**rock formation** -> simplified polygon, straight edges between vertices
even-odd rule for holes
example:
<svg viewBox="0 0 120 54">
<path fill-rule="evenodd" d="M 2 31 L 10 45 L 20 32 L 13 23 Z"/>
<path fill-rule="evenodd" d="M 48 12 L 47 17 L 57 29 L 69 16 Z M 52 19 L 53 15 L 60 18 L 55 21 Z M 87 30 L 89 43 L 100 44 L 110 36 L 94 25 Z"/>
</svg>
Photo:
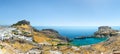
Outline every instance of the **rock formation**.
<svg viewBox="0 0 120 54">
<path fill-rule="evenodd" d="M 60 36 L 62 35 L 58 34 L 60 33 L 55 30 L 51 29 L 42 29 L 42 31 L 39 31 L 43 33 L 50 38 L 56 39 L 60 39 L 65 41 L 69 41 L 70 40 L 66 37 Z"/>
<path fill-rule="evenodd" d="M 95 35 L 95 37 L 106 37 L 113 36 L 117 35 L 119 31 L 117 30 L 115 30 L 108 26 L 101 26 L 97 29 L 99 30 L 94 33 Z"/>
<path fill-rule="evenodd" d="M 22 21 L 18 21 L 15 25 L 14 23 L 12 26 L 23 25 L 21 24 L 26 25 L 24 24 L 30 25 L 30 22 L 25 20 L 20 20 Z"/>
</svg>

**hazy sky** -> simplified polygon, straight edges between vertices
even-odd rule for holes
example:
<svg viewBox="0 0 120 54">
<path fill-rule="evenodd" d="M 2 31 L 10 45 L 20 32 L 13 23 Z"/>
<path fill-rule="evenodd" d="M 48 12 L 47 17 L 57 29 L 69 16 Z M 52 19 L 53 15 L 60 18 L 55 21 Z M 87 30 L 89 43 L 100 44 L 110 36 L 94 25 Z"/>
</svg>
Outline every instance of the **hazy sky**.
<svg viewBox="0 0 120 54">
<path fill-rule="evenodd" d="M 26 20 L 30 21 L 32 25 L 37 26 L 99 26 L 103 25 L 114 26 L 120 26 L 120 0 L 0 0 L 0 24 L 3 25 L 7 25 L 15 23 L 20 20 L 26 19 Z"/>
</svg>

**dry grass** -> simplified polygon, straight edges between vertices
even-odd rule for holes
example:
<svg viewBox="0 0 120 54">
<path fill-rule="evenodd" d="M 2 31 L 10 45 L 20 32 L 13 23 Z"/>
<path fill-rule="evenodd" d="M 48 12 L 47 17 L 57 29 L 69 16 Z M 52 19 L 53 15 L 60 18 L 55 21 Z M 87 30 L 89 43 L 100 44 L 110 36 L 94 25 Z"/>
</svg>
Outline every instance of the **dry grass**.
<svg viewBox="0 0 120 54">
<path fill-rule="evenodd" d="M 99 44 L 95 45 L 94 44 L 94 49 L 95 49 L 102 52 L 106 51 L 107 48 L 102 45 L 97 45 Z"/>
<path fill-rule="evenodd" d="M 46 34 L 34 32 L 33 40 L 38 43 L 45 42 L 51 39 L 49 39 L 49 38 L 44 35 Z"/>
<path fill-rule="evenodd" d="M 18 42 L 15 42 L 13 45 L 13 47 L 22 51 L 25 52 L 33 48 L 34 46 L 27 43 L 22 43 L 22 44 Z"/>
<path fill-rule="evenodd" d="M 23 25 L 18 25 L 15 27 L 19 29 L 18 30 L 25 32 L 31 33 L 29 34 L 26 35 L 28 36 L 32 36 L 32 33 L 31 32 L 33 31 L 32 27 L 29 25 L 25 25 L 27 24 Z"/>
</svg>

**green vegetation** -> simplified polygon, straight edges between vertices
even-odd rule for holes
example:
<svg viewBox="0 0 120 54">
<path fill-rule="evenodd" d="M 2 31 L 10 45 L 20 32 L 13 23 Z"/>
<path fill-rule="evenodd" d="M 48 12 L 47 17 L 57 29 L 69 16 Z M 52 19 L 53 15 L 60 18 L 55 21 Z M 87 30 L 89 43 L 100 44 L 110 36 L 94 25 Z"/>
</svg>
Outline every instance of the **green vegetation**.
<svg viewBox="0 0 120 54">
<path fill-rule="evenodd" d="M 55 36 L 49 36 L 49 38 L 55 38 Z"/>
<path fill-rule="evenodd" d="M 12 30 L 12 34 L 13 33 L 16 35 L 18 35 L 18 31 L 16 30 Z"/>
<path fill-rule="evenodd" d="M 30 36 L 30 33 L 25 31 L 22 31 L 22 35 L 26 36 Z"/>
<path fill-rule="evenodd" d="M 3 49 L 4 46 L 2 45 L 0 45 L 0 49 Z"/>
</svg>

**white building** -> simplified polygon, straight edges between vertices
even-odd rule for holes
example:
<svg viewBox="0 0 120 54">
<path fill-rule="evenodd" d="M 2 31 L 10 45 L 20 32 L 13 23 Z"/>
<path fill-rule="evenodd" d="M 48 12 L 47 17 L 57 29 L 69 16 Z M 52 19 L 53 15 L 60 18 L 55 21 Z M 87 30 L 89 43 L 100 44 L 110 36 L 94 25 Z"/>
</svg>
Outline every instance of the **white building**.
<svg viewBox="0 0 120 54">
<path fill-rule="evenodd" d="M 8 39 L 12 37 L 13 37 L 12 30 L 13 30 L 17 29 L 15 28 L 3 27 L 5 28 L 1 28 L 0 31 L 0 40 Z"/>
</svg>

